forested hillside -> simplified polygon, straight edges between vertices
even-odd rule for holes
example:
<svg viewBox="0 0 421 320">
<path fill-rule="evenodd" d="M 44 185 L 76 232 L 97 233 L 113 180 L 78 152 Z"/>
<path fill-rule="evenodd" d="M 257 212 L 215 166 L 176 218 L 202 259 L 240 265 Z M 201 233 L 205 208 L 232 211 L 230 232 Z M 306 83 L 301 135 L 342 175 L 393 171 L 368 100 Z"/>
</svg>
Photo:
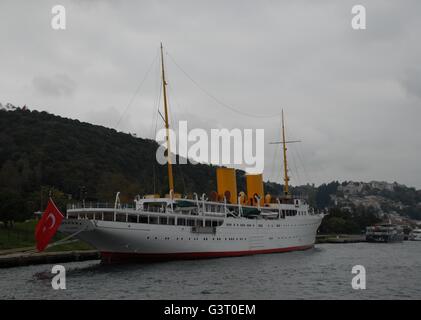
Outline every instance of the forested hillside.
<svg viewBox="0 0 421 320">
<path fill-rule="evenodd" d="M 131 202 L 136 194 L 158 193 L 162 195 L 168 192 L 167 167 L 157 164 L 155 155 L 158 145 L 155 141 L 136 137 L 111 129 L 53 115 L 46 112 L 33 111 L 9 105 L 0 109 L 0 220 L 6 225 L 11 221 L 20 221 L 33 216 L 33 212 L 44 208 L 50 192 L 58 205 L 64 211 L 67 203 L 83 199 L 87 201 L 113 202 L 117 191 L 121 192 L 121 202 Z M 387 214 L 408 217 L 414 219 L 421 219 L 421 191 L 395 183 L 377 182 L 364 183 L 360 182 L 341 182 L 335 181 L 320 186 L 308 185 L 291 187 L 292 192 L 307 197 L 311 205 L 320 210 L 335 208 L 332 215 L 325 219 L 322 229 L 330 230 L 357 230 Z M 212 190 L 216 190 L 216 166 L 201 164 L 187 165 L 174 165 L 175 189 L 181 194 L 204 193 L 209 194 Z M 275 196 L 282 193 L 282 185 L 272 182 L 265 182 L 265 192 Z M 243 171 L 237 169 L 237 178 L 238 190 L 245 190 L 245 179 Z"/>
<path fill-rule="evenodd" d="M 29 216 L 45 204 L 49 190 L 53 190 L 54 197 L 62 208 L 70 200 L 79 200 L 84 197 L 87 201 L 113 201 L 116 192 L 120 190 L 122 202 L 131 201 L 136 194 L 155 193 L 164 194 L 168 192 L 167 167 L 157 164 L 155 154 L 158 145 L 155 141 L 139 138 L 107 128 L 64 118 L 43 112 L 18 109 L 12 111 L 0 110 L 0 200 L 2 220 L 6 221 L 8 216 L 13 215 L 17 219 Z M 196 192 L 199 194 L 208 193 L 216 188 L 216 180 L 215 167 L 201 164 L 193 165 L 174 165 L 175 187 L 176 191 L 185 194 Z M 244 172 L 238 170 L 237 175 L 239 187 L 244 189 Z"/>
</svg>

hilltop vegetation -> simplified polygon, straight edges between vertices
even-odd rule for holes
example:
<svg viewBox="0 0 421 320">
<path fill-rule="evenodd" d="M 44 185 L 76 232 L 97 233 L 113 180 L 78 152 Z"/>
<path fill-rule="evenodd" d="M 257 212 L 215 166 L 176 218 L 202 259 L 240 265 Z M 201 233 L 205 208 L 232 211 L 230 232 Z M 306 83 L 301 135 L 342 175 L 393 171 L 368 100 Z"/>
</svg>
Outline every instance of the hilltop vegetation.
<svg viewBox="0 0 421 320">
<path fill-rule="evenodd" d="M 8 221 L 11 214 L 15 220 L 21 220 L 45 205 L 49 190 L 53 192 L 54 197 L 63 210 L 67 201 L 84 198 L 88 201 L 113 201 L 116 191 L 120 191 L 122 202 L 131 201 L 136 194 L 156 193 L 167 194 L 167 168 L 156 163 L 155 152 L 158 145 L 155 141 L 139 138 L 107 128 L 60 117 L 44 112 L 18 109 L 14 111 L 0 110 L 0 186 L 1 220 Z M 175 189 L 184 194 L 196 192 L 200 194 L 215 189 L 215 167 L 201 164 L 193 165 L 174 166 L 175 180 Z M 244 184 L 241 171 L 238 176 L 240 186 Z"/>
<path fill-rule="evenodd" d="M 121 202 L 129 202 L 138 194 L 158 193 L 162 195 L 168 192 L 167 167 L 157 164 L 155 154 L 158 144 L 152 140 L 139 138 L 111 129 L 53 115 L 46 112 L 32 111 L 9 106 L 0 110 L 0 219 L 5 225 L 32 217 L 34 211 L 44 208 L 50 192 L 60 208 L 64 210 L 68 202 L 84 199 L 88 201 L 113 202 L 116 192 L 121 191 Z M 355 214 L 354 218 L 341 211 L 344 205 L 337 201 L 343 192 L 338 181 L 318 186 L 308 185 L 292 188 L 293 192 L 308 196 L 310 203 L 318 209 L 337 208 L 335 218 L 326 230 L 350 228 L 350 218 L 356 225 L 350 229 L 356 230 L 373 221 L 378 212 L 364 206 L 346 204 Z M 202 164 L 192 165 L 174 165 L 175 187 L 176 191 L 183 194 L 206 193 L 216 189 L 216 166 Z M 421 219 L 419 207 L 421 200 L 421 192 L 400 185 L 396 190 L 364 191 L 381 193 L 381 196 L 391 201 L 383 203 L 384 210 L 398 202 L 402 204 L 396 212 L 414 218 Z M 268 181 L 265 185 L 265 192 L 276 196 L 282 192 L 282 185 Z M 237 170 L 238 190 L 245 190 L 245 179 L 243 171 Z"/>
</svg>

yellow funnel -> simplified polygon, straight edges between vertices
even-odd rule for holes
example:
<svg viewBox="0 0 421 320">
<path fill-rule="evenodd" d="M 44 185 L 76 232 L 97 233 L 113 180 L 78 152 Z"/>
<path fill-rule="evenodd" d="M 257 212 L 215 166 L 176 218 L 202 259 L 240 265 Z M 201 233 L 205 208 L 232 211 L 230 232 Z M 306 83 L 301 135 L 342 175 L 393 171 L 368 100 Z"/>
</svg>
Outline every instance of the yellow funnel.
<svg viewBox="0 0 421 320">
<path fill-rule="evenodd" d="M 236 178 L 235 169 L 231 168 L 217 168 L 217 188 L 218 198 L 222 199 L 226 197 L 227 202 L 235 204 L 237 203 L 237 191 Z"/>
<path fill-rule="evenodd" d="M 256 195 L 261 198 L 260 199 L 260 205 L 263 206 L 264 202 L 264 198 L 263 179 L 262 174 L 247 174 L 246 177 L 247 194 L 249 199 L 249 203 L 252 205 L 257 205 L 256 198 L 255 200 L 255 195 Z"/>
</svg>

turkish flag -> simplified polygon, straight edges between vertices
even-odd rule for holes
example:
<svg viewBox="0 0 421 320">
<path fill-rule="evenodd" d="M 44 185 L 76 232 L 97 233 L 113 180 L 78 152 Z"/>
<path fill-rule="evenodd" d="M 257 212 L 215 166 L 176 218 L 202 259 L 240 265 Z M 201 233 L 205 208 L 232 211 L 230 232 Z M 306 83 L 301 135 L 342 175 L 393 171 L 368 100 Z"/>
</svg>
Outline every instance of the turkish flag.
<svg viewBox="0 0 421 320">
<path fill-rule="evenodd" d="M 54 236 L 61 223 L 63 218 L 64 218 L 62 214 L 56 206 L 50 197 L 47 207 L 44 212 L 40 220 L 36 226 L 35 231 L 35 237 L 37 244 L 37 251 L 43 251 L 47 246 L 52 237 Z"/>
</svg>

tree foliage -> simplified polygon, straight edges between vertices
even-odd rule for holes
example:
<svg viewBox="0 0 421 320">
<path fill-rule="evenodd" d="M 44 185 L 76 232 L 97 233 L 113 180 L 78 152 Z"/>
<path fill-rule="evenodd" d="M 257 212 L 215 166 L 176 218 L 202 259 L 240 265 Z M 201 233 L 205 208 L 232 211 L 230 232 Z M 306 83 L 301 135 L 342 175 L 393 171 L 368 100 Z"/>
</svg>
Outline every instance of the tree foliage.
<svg viewBox="0 0 421 320">
<path fill-rule="evenodd" d="M 351 212 L 342 210 L 336 207 L 332 207 L 329 211 L 329 213 L 323 220 L 319 230 L 320 233 L 329 234 L 358 234 L 364 232 L 366 227 L 372 225 L 381 221 L 381 219 L 376 215 L 374 210 L 371 208 L 360 207 L 356 208 Z"/>
<path fill-rule="evenodd" d="M 136 194 L 146 194 L 157 193 L 165 196 L 168 191 L 167 167 L 157 163 L 155 154 L 159 144 L 152 140 L 139 138 L 111 129 L 53 115 L 49 113 L 9 107 L 10 111 L 0 110 L 0 219 L 5 225 L 31 217 L 34 211 L 44 209 L 50 192 L 59 206 L 63 211 L 69 201 L 79 201 L 83 199 L 87 201 L 113 202 L 117 191 L 121 193 L 121 202 L 130 202 Z M 216 189 L 216 166 L 202 164 L 193 164 L 179 165 L 173 165 L 176 192 L 184 194 L 207 194 Z M 333 207 L 331 196 L 337 193 L 339 183 L 335 181 L 318 187 L 313 185 L 291 186 L 292 194 L 307 196 L 311 205 L 319 209 Z M 420 213 L 421 193 L 413 188 L 398 186 L 395 191 L 381 191 L 382 195 L 400 202 L 406 206 L 402 213 L 410 217 L 421 219 Z M 327 219 L 326 230 L 344 230 L 348 228 L 355 230 L 366 224 L 366 215 L 353 217 L 357 220 L 354 225 L 350 224 L 349 217 L 335 212 L 331 217 Z M 265 182 L 265 192 L 277 196 L 282 194 L 283 186 L 273 182 Z M 246 191 L 245 171 L 237 170 L 237 179 L 238 191 Z"/>
<path fill-rule="evenodd" d="M 121 202 L 131 202 L 136 194 L 144 194 L 157 193 L 163 195 L 168 194 L 167 166 L 158 164 L 155 155 L 158 144 L 152 140 L 139 138 L 111 129 L 60 117 L 44 112 L 17 109 L 13 111 L 0 110 L 0 190 L 1 198 L 0 207 L 1 221 L 21 220 L 31 217 L 34 211 L 43 209 L 48 198 L 49 191 L 53 192 L 55 201 L 60 203 L 60 207 L 64 210 L 67 202 L 81 200 L 107 202 L 113 202 L 117 191 L 121 192 Z M 216 166 L 200 164 L 189 164 L 183 165 L 173 164 L 176 192 L 184 194 L 207 194 L 216 189 Z M 238 169 L 237 174 L 239 190 L 244 190 L 245 186 L 244 172 Z"/>
</svg>

